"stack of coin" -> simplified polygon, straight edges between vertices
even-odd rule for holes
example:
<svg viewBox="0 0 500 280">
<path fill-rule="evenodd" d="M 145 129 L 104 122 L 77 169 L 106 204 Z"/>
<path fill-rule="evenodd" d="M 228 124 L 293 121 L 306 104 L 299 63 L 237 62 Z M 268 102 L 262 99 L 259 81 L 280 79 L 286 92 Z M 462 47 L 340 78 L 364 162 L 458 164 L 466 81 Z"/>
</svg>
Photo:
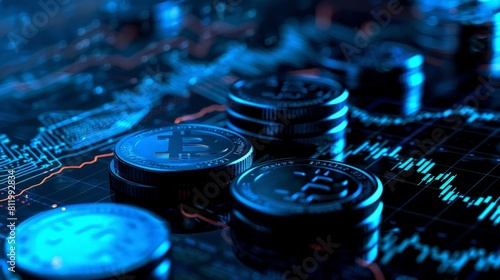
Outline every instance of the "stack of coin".
<svg viewBox="0 0 500 280">
<path fill-rule="evenodd" d="M 14 255 L 16 260 L 16 273 L 24 279 L 37 280 L 46 280 L 89 279 L 95 280 L 122 279 L 141 279 L 162 280 L 171 279 L 171 236 L 168 224 L 155 215 L 145 210 L 133 206 L 105 203 L 97 204 L 77 204 L 55 209 L 40 213 L 22 222 L 16 229 L 16 244 L 5 243 L 5 249 L 7 256 Z"/>
<path fill-rule="evenodd" d="M 500 50 L 495 41 L 500 40 L 498 30 L 500 27 L 500 2 L 496 1 L 481 1 L 477 0 L 459 1 L 441 1 L 419 0 L 415 5 L 415 12 L 416 20 L 414 24 L 415 35 L 413 37 L 416 44 L 433 53 L 440 55 L 445 58 L 450 57 L 455 57 L 456 62 L 461 71 L 479 70 L 482 73 L 492 71 L 493 59 L 498 56 Z"/>
<path fill-rule="evenodd" d="M 348 122 L 348 108 L 347 103 L 348 91 L 337 82 L 331 79 L 322 77 L 299 75 L 279 75 L 267 77 L 261 77 L 239 80 L 232 86 L 227 101 L 227 124 L 229 128 L 251 138 L 255 148 L 260 151 L 268 144 L 277 144 L 286 149 L 291 143 L 306 144 L 314 144 L 319 142 L 323 139 L 331 142 L 332 152 L 336 154 L 343 150 L 345 143 L 345 132 Z"/>
<path fill-rule="evenodd" d="M 233 202 L 230 223 L 235 252 L 244 262 L 264 266 L 259 260 L 264 260 L 274 269 L 284 269 L 292 263 L 300 263 L 305 258 L 318 255 L 323 261 L 353 263 L 359 258 L 370 262 L 374 261 L 378 253 L 378 243 L 383 205 L 381 199 L 383 185 L 378 178 L 367 171 L 340 162 L 312 159 L 290 158 L 265 162 L 253 167 L 238 177 L 231 185 L 231 195 Z"/>
<path fill-rule="evenodd" d="M 422 102 L 424 78 L 423 67 L 424 58 L 418 51 L 406 45 L 394 42 L 373 42 L 365 48 L 359 49 L 350 53 L 338 46 L 334 47 L 330 46 L 323 48 L 319 62 L 327 75 L 332 76 L 347 87 L 351 95 L 350 102 L 359 106 L 372 106 L 375 99 L 397 104 L 397 110 L 393 113 L 408 115 L 417 113 L 421 108 Z M 384 113 L 388 112 L 384 106 Z"/>
<path fill-rule="evenodd" d="M 136 132 L 124 137 L 116 144 L 114 157 L 109 168 L 111 189 L 119 193 L 138 200 L 154 202 L 170 205 L 178 205 L 182 203 L 204 207 L 217 204 L 228 196 L 228 186 L 234 177 L 242 173 L 251 166 L 253 159 L 253 146 L 242 136 L 229 130 L 209 125 L 193 124 L 180 124 Z"/>
<path fill-rule="evenodd" d="M 440 9 L 432 11 L 428 11 L 426 7 L 425 9 L 417 10 L 417 19 L 413 25 L 415 32 L 413 39 L 416 44 L 428 50 L 434 51 L 443 55 L 455 53 L 458 49 L 459 45 L 459 41 L 460 27 L 458 23 L 450 20 L 449 17 L 448 10 Z"/>
</svg>

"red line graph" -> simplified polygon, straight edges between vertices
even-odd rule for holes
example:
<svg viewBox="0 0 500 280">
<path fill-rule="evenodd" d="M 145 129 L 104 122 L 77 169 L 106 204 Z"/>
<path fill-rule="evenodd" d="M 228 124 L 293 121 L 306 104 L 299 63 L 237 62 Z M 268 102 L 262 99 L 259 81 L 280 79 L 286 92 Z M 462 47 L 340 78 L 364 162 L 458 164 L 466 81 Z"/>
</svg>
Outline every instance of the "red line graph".
<svg viewBox="0 0 500 280">
<path fill-rule="evenodd" d="M 224 223 L 219 221 L 215 221 L 204 216 L 200 214 L 188 213 L 183 209 L 183 205 L 181 204 L 179 208 L 183 216 L 193 219 L 197 218 L 212 225 L 220 227 L 226 227 L 228 226 Z"/>
<path fill-rule="evenodd" d="M 193 114 L 191 114 L 176 118 L 174 121 L 174 123 L 178 124 L 182 122 L 187 121 L 198 119 L 204 116 L 209 113 L 216 112 L 214 111 L 222 112 L 226 110 L 226 109 L 225 105 L 215 104 L 213 104 L 202 109 L 198 112 Z"/>
<path fill-rule="evenodd" d="M 96 155 L 93 160 L 87 162 L 83 162 L 83 163 L 77 166 L 65 166 L 54 172 L 42 179 L 42 181 L 34 185 L 32 185 L 24 189 L 20 192 L 18 194 L 14 195 L 14 197 L 18 197 L 27 191 L 33 188 L 40 186 L 46 182 L 49 179 L 55 175 L 59 174 L 65 170 L 70 169 L 79 169 L 86 165 L 94 164 L 95 163 L 101 158 L 113 156 L 113 153 L 108 153 L 106 154 Z M 0 199 L 0 203 L 8 200 L 8 198 L 3 198 L 5 199 Z"/>
<path fill-rule="evenodd" d="M 371 271 L 375 277 L 376 280 L 383 280 L 385 279 L 383 274 L 379 266 L 375 263 L 367 262 L 367 261 L 362 259 L 358 259 L 357 262 L 358 264 L 363 266 L 371 270 Z"/>
</svg>

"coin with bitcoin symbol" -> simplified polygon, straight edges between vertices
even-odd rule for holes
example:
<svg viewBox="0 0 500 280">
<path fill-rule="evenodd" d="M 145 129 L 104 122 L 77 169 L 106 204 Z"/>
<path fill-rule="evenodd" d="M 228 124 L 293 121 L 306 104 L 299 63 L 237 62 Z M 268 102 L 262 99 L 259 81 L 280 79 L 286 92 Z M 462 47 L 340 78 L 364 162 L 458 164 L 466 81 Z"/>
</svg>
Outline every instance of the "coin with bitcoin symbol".
<svg viewBox="0 0 500 280">
<path fill-rule="evenodd" d="M 15 252 L 17 257 L 17 268 L 24 279 L 48 279 L 55 280 L 78 279 L 110 279 L 114 277 L 125 277 L 132 274 L 135 278 L 145 279 L 154 273 L 157 267 L 170 267 L 170 260 L 168 256 L 171 247 L 170 232 L 169 226 L 160 218 L 146 210 L 132 206 L 108 203 L 77 204 L 42 212 L 22 222 L 17 228 Z M 8 253 L 11 245 L 6 243 L 5 248 Z M 169 269 L 162 273 L 166 280 Z"/>
<path fill-rule="evenodd" d="M 236 176 L 250 167 L 253 157 L 253 148 L 249 141 L 235 132 L 214 126 L 198 124 L 181 124 L 144 130 L 123 137 L 117 144 L 115 148 L 115 155 L 110 167 L 110 177 L 111 187 L 117 191 L 138 198 L 172 197 L 179 196 L 190 197 L 192 188 L 199 188 L 203 192 L 203 187 L 209 182 L 217 184 L 218 188 L 224 188 Z"/>
</svg>

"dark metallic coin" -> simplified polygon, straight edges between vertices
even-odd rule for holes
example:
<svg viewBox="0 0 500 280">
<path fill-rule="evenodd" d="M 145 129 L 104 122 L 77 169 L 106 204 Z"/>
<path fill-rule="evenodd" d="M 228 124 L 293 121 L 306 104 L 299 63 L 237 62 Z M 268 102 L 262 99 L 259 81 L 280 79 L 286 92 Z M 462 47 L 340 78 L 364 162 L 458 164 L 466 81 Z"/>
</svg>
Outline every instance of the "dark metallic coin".
<svg viewBox="0 0 500 280">
<path fill-rule="evenodd" d="M 491 60 L 499 54 L 494 42 L 498 39 L 498 32 L 495 32 L 500 25 L 500 18 L 498 15 L 500 5 L 498 1 L 465 1 L 451 2 L 444 6 L 422 1 L 416 6 L 417 16 L 417 21 L 415 21 L 414 28 L 417 31 L 414 37 L 415 43 L 434 54 L 445 57 L 452 58 L 456 61 L 455 68 L 458 68 L 461 72 L 476 71 L 480 73 L 488 72 L 493 62 Z"/>
<path fill-rule="evenodd" d="M 21 223 L 16 230 L 16 242 L 15 246 L 6 242 L 5 249 L 8 256 L 14 246 L 17 266 L 24 279 L 107 279 L 125 277 L 135 277 L 142 279 L 167 279 L 171 264 L 167 254 L 171 249 L 170 231 L 166 223 L 154 214 L 139 208 L 125 205 L 106 203 L 96 204 L 77 204 L 40 213 Z"/>
<path fill-rule="evenodd" d="M 165 188 L 179 186 L 195 186 L 206 183 L 210 179 L 212 174 L 223 172 L 227 175 L 224 183 L 228 183 L 235 176 L 246 170 L 252 163 L 253 148 L 246 138 L 234 132 L 214 126 L 195 124 L 181 124 L 137 132 L 126 136 L 117 143 L 115 150 L 114 168 L 121 177 L 144 186 Z"/>
<path fill-rule="evenodd" d="M 371 262 L 375 261 L 378 254 L 378 244 L 380 237 L 380 230 L 367 233 L 363 236 L 355 235 L 351 235 L 350 238 L 359 241 L 358 247 L 351 244 L 341 243 L 337 241 L 333 241 L 331 235 L 316 236 L 316 239 L 304 239 L 310 242 L 302 242 L 290 239 L 285 236 L 285 240 L 270 239 L 267 245 L 255 240 L 260 236 L 257 234 L 253 237 L 243 234 L 237 230 L 232 230 L 231 235 L 233 243 L 233 251 L 238 259 L 244 264 L 258 271 L 276 271 L 282 273 L 294 265 L 299 264 L 304 260 L 321 252 L 328 257 L 322 258 L 318 264 L 321 265 L 321 271 L 316 271 L 322 274 L 331 275 L 331 269 L 335 267 L 334 271 L 339 272 L 339 264 L 349 265 L 354 263 L 353 259 L 361 259 Z M 316 275 L 311 279 L 328 279 L 324 276 Z M 323 248 L 326 240 L 331 247 Z"/>
<path fill-rule="evenodd" d="M 182 201 L 191 197 L 190 190 L 187 188 L 160 188 L 135 182 L 122 177 L 117 171 L 115 167 L 115 160 L 112 160 L 109 167 L 109 172 L 110 188 L 115 191 L 120 193 L 142 201 L 161 201 L 167 205 L 172 205 L 177 202 Z"/>
<path fill-rule="evenodd" d="M 316 144 L 319 142 L 327 141 L 336 143 L 340 141 L 345 141 L 345 130 L 347 127 L 348 123 L 347 119 L 335 127 L 320 133 L 312 134 L 307 134 L 291 136 L 287 135 L 276 136 L 268 135 L 264 130 L 265 128 L 256 132 L 247 130 L 246 128 L 242 128 L 234 124 L 228 119 L 226 123 L 230 129 L 242 134 L 251 138 L 250 142 L 255 145 L 253 142 L 258 141 L 257 146 L 266 145 L 272 143 L 282 143 L 291 142 L 303 144 Z"/>
<path fill-rule="evenodd" d="M 423 71 L 424 58 L 416 49 L 403 44 L 387 41 L 373 43 L 363 49 L 349 53 L 337 46 L 330 46 L 323 48 L 319 62 L 325 71 L 325 75 L 334 77 L 347 87 L 351 95 L 350 101 L 352 105 L 360 107 L 373 107 L 374 96 L 386 98 L 391 101 L 401 104 L 399 114 L 410 115 L 419 111 L 422 105 L 423 87 L 425 77 Z"/>
<path fill-rule="evenodd" d="M 305 137 L 313 135 L 320 135 L 340 125 L 348 119 L 348 107 L 346 104 L 344 107 L 334 114 L 319 120 L 306 122 L 297 123 L 286 119 L 282 119 L 274 122 L 250 118 L 240 114 L 228 108 L 227 111 L 227 121 L 238 127 L 244 128 L 249 132 L 261 134 L 267 136 L 284 138 L 289 137 Z"/>
<path fill-rule="evenodd" d="M 345 142 L 345 130 L 348 120 L 348 108 L 347 101 L 349 92 L 335 80 L 324 77 L 300 75 L 277 75 L 277 76 L 242 79 L 233 85 L 227 99 L 226 122 L 227 127 L 248 137 L 256 149 L 261 152 L 263 147 L 268 152 L 279 157 L 298 156 L 292 151 L 307 151 L 310 147 L 288 149 L 296 144 L 315 146 L 326 141 L 333 141 L 332 146 L 337 147 L 333 151 L 342 150 Z M 312 156 L 313 154 L 301 155 L 307 157 Z"/>
<path fill-rule="evenodd" d="M 313 215 L 316 219 L 321 216 L 357 224 L 366 218 L 379 207 L 382 191 L 382 184 L 377 177 L 366 171 L 343 163 L 323 160 L 309 159 L 283 159 L 263 163 L 248 170 L 238 177 L 231 185 L 231 194 L 235 201 L 234 210 L 242 215 L 258 222 L 271 225 L 279 218 L 283 224 L 285 220 L 293 225 L 299 224 L 305 227 L 309 225 L 317 227 L 317 220 L 311 219 Z M 350 219 L 356 217 L 356 220 Z"/>
<path fill-rule="evenodd" d="M 422 55 L 416 50 L 406 45 L 393 42 L 382 42 L 377 44 L 372 44 L 366 48 L 359 52 L 354 52 L 350 55 L 346 55 L 340 48 L 329 47 L 322 50 L 322 56 L 320 61 L 321 65 L 333 73 L 340 76 L 349 89 L 355 89 L 363 87 L 371 87 L 374 85 L 388 85 L 399 84 L 401 76 L 407 76 L 413 73 L 421 73 L 424 60 Z"/>
<path fill-rule="evenodd" d="M 227 107 L 234 112 L 250 118 L 266 121 L 278 121 L 281 119 L 286 119 L 292 122 L 303 122 L 324 119 L 336 113 L 344 108 L 347 103 L 348 91 L 337 82 L 331 79 L 308 76 L 286 76 L 283 81 L 279 81 L 277 76 L 238 80 L 232 87 L 227 99 Z"/>
<path fill-rule="evenodd" d="M 357 258 L 373 261 L 377 255 L 383 205 L 381 201 L 383 185 L 376 176 L 364 170 L 340 162 L 312 159 L 290 158 L 265 162 L 251 168 L 238 177 L 231 185 L 231 196 L 233 200 L 233 208 L 231 218 L 232 236 L 240 252 L 266 259 L 283 258 L 292 263 L 295 255 L 309 254 L 310 249 L 325 246 L 325 239 L 328 244 L 338 243 L 340 247 L 331 252 L 331 260 L 341 260 L 351 262 Z"/>
</svg>

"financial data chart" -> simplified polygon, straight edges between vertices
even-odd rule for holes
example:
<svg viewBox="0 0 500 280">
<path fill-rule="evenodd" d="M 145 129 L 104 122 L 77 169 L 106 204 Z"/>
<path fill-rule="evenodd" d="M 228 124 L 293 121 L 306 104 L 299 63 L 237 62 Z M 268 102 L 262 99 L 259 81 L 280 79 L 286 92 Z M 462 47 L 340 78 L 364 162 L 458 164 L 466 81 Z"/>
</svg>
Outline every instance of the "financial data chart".
<svg viewBox="0 0 500 280">
<path fill-rule="evenodd" d="M 494 1 L 361 1 L 223 1 L 158 1 L 108 0 L 74 1 L 47 0 L 24 5 L 8 0 L 0 1 L 0 225 L 2 279 L 65 279 L 43 272 L 45 262 L 53 271 L 65 266 L 65 259 L 33 257 L 23 262 L 21 256 L 64 247 L 57 236 L 65 233 L 79 236 L 81 259 L 68 252 L 68 263 L 107 262 L 108 255 L 117 260 L 139 248 L 143 253 L 126 261 L 148 264 L 128 274 L 126 270 L 135 264 L 123 265 L 104 278 L 89 274 L 96 279 L 497 279 L 500 275 L 500 80 L 500 6 Z M 165 131 L 185 126 L 176 160 L 197 160 L 181 150 L 186 146 L 202 150 L 204 138 L 220 145 L 237 145 L 235 164 L 216 172 L 228 171 L 230 175 L 214 177 L 221 190 L 229 192 L 209 202 L 215 208 L 196 210 L 174 206 L 162 193 L 143 185 L 156 185 L 157 172 L 129 171 L 126 140 L 143 131 Z M 328 200 L 366 196 L 359 204 L 319 210 L 305 210 L 292 203 L 323 203 L 325 183 L 337 188 Z M 124 229 L 91 235 L 87 230 L 103 225 L 78 216 L 69 216 L 73 204 L 83 204 L 74 213 L 108 214 L 102 221 Z M 154 139 L 162 147 L 144 145 L 143 150 L 173 159 L 167 144 L 175 145 L 174 133 Z M 177 177 L 160 177 L 179 188 L 209 182 L 205 175 L 181 175 Z M 50 210 L 60 215 L 60 226 L 51 227 L 37 214 Z M 189 129 L 226 135 L 224 139 L 190 137 Z M 333 244 L 313 231 L 331 232 L 339 232 L 339 242 Z M 349 264 L 331 260 L 334 252 L 348 255 L 355 250 Z M 287 188 L 309 176 L 314 179 L 298 189 Z M 252 198 L 269 195 L 269 203 L 256 206 Z M 285 177 L 273 170 L 298 165 Z M 315 241 L 305 250 L 295 249 L 307 238 Z M 274 220 L 293 210 L 292 220 Z M 39 278 L 15 272 L 24 267 Z M 159 246 L 161 253 L 148 258 L 153 246 Z M 169 195 L 192 198 L 187 192 L 179 191 Z M 30 238 L 52 229 L 50 237 Z M 36 247 L 21 246 L 45 238 Z M 158 214 L 152 217 L 141 212 L 141 208 Z M 85 252 L 85 242 L 96 245 Z M 112 248 L 103 245 L 113 237 Z M 149 229 L 161 227 L 161 234 Z M 373 194 L 361 193 L 371 187 Z M 155 203 L 143 202 L 153 196 Z M 11 245 L 20 248 L 12 254 Z"/>
</svg>

